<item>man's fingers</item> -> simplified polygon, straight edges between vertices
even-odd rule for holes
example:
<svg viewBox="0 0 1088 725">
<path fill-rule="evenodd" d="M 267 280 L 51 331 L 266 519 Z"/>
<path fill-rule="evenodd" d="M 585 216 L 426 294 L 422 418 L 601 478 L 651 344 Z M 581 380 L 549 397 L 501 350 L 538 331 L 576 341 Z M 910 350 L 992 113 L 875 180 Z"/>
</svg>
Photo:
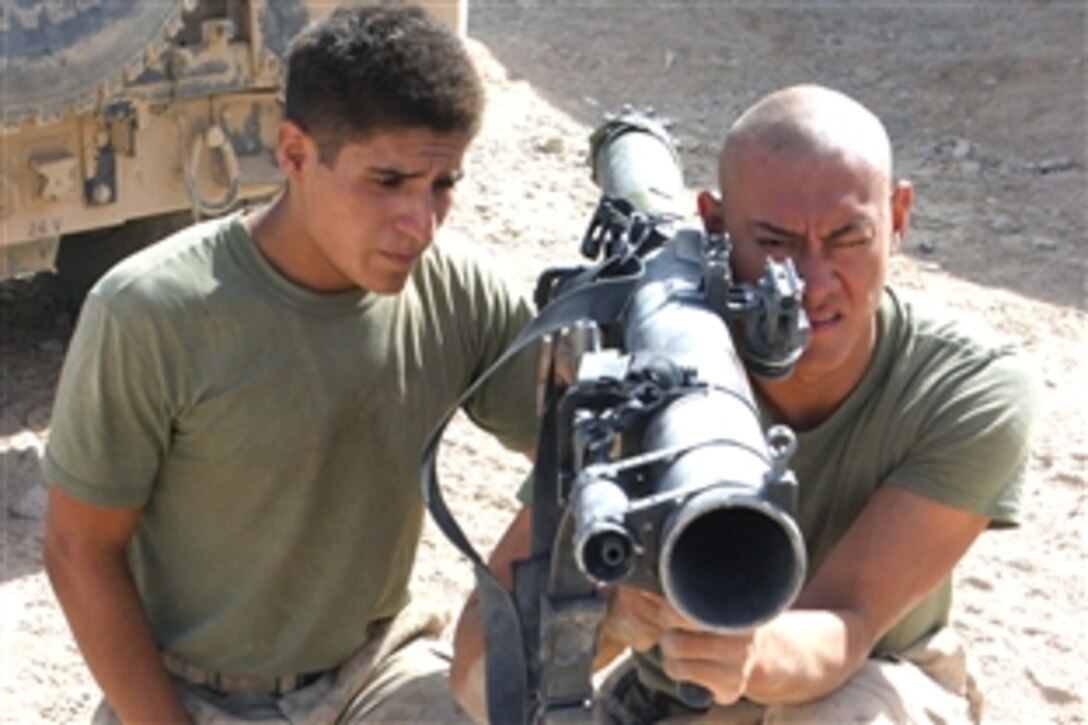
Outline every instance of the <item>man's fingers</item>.
<svg viewBox="0 0 1088 725">
<path fill-rule="evenodd" d="M 661 599 L 649 593 L 622 586 L 614 590 L 610 599 L 607 627 L 611 636 L 638 651 L 645 651 L 657 644 L 663 631 L 660 624 Z"/>
<path fill-rule="evenodd" d="M 744 694 L 747 683 L 747 673 L 737 669 L 724 667 L 719 663 L 706 660 L 673 660 L 665 659 L 664 670 L 671 679 L 677 682 L 684 682 L 699 685 L 709 690 L 715 702 L 720 705 L 729 705 L 740 699 Z"/>
<path fill-rule="evenodd" d="M 665 671 L 674 681 L 691 682 L 708 688 L 719 705 L 733 703 L 743 695 L 754 663 L 755 645 L 754 633 L 724 635 L 705 632 L 695 632 L 683 629 L 665 629 L 659 643 L 663 658 Z"/>
<path fill-rule="evenodd" d="M 555 340 L 553 351 L 555 361 L 554 366 L 555 377 L 564 386 L 570 385 L 574 380 L 576 372 L 577 359 L 583 351 L 578 350 L 579 342 L 571 338 L 572 332 L 568 329 L 563 329 Z"/>
<path fill-rule="evenodd" d="M 699 626 L 693 623 L 677 611 L 671 606 L 665 606 L 661 608 L 660 615 L 662 627 L 669 629 L 698 630 Z"/>
<path fill-rule="evenodd" d="M 694 632 L 685 630 L 665 629 L 662 635 L 661 644 L 663 655 L 679 659 L 707 659 L 723 663 L 728 666 L 737 666 L 752 658 L 754 651 L 754 639 L 752 634 L 724 635 L 705 632 Z"/>
<path fill-rule="evenodd" d="M 545 397 L 551 373 L 554 342 L 552 336 L 548 335 L 542 338 L 540 345 L 540 353 L 537 364 L 536 387 L 536 406 L 538 414 L 543 414 L 546 403 Z"/>
<path fill-rule="evenodd" d="M 580 352 L 579 342 L 571 338 L 571 332 L 565 328 L 556 333 L 544 336 L 541 341 L 536 376 L 536 396 L 537 412 L 542 413 L 546 404 L 545 395 L 548 385 L 552 382 L 562 390 L 574 382 Z"/>
</svg>

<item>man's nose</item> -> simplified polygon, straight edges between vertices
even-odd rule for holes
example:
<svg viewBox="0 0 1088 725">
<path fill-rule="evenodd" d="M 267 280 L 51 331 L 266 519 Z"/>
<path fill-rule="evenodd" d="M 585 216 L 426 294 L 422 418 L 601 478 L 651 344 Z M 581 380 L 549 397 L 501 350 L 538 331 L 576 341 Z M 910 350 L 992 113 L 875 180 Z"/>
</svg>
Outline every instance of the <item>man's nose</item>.
<svg viewBox="0 0 1088 725">
<path fill-rule="evenodd" d="M 398 215 L 396 224 L 398 232 L 416 241 L 423 242 L 429 242 L 434 235 L 437 225 L 437 210 L 434 198 L 429 193 L 415 198 L 407 202 Z"/>
<path fill-rule="evenodd" d="M 794 258 L 798 273 L 805 285 L 805 298 L 810 301 L 818 301 L 823 294 L 833 289 L 838 279 L 833 261 L 821 245 L 814 249 L 808 248 Z"/>
</svg>

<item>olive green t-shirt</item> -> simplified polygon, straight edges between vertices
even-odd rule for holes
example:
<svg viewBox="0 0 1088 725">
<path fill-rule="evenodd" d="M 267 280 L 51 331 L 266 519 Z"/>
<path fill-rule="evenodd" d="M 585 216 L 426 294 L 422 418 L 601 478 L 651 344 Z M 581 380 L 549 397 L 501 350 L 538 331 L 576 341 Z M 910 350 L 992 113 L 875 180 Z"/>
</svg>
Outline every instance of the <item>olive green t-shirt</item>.
<svg viewBox="0 0 1088 725">
<path fill-rule="evenodd" d="M 60 380 L 43 468 L 47 480 L 78 500 L 95 506 L 144 509 L 129 549 L 131 568 L 159 647 L 190 663 L 220 672 L 270 676 L 327 669 L 343 660 L 365 640 L 369 623 L 394 614 L 408 602 L 408 583 L 424 515 L 420 483 L 420 456 L 426 437 L 450 405 L 501 353 L 530 317 L 530 309 L 459 240 L 442 236 L 423 256 L 403 291 L 394 295 L 312 293 L 288 281 L 267 262 L 236 216 L 192 227 L 128 259 L 103 279 L 87 298 Z M 504 368 L 465 406 L 470 417 L 512 449 L 529 450 L 535 445 L 534 360 L 525 354 Z"/>
<path fill-rule="evenodd" d="M 994 527 L 1015 525 L 1019 514 L 1021 490 L 1028 456 L 1029 427 L 1036 396 L 1026 364 L 1013 348 L 996 340 L 984 329 L 969 326 L 946 315 L 923 313 L 888 289 L 878 313 L 879 336 L 875 354 L 859 384 L 827 420 L 814 429 L 798 434 L 798 449 L 790 464 L 799 482 L 798 522 L 807 547 L 809 577 L 814 573 L 879 486 L 896 484 L 943 504 L 991 518 Z M 901 620 L 880 640 L 873 654 L 896 653 L 947 623 L 952 599 L 949 577 Z M 637 656 L 642 681 L 662 689 L 673 689 L 661 669 L 656 651 Z M 765 427 L 774 422 L 765 416 Z"/>
</svg>

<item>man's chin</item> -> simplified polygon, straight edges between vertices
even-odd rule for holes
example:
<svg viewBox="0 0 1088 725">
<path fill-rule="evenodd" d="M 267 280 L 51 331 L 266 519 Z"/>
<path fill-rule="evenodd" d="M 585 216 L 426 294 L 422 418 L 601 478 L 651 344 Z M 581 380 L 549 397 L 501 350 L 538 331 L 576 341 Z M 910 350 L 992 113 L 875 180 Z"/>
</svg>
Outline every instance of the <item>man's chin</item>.
<svg viewBox="0 0 1088 725">
<path fill-rule="evenodd" d="M 383 295 L 395 295 L 400 293 L 407 284 L 408 276 L 385 277 L 378 279 L 369 279 L 363 284 L 359 285 L 361 289 L 374 294 Z"/>
</svg>

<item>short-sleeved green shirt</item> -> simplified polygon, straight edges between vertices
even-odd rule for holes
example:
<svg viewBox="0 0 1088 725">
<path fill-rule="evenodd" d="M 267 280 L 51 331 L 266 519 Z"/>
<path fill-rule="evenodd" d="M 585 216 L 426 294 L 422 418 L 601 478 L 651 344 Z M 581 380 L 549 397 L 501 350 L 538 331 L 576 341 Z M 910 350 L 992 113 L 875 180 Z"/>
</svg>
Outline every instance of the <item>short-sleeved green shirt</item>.
<svg viewBox="0 0 1088 725">
<path fill-rule="evenodd" d="M 948 317 L 922 312 L 888 289 L 878 313 L 879 337 L 874 356 L 860 383 L 830 417 L 815 429 L 798 433 L 798 450 L 790 464 L 799 482 L 798 522 L 806 543 L 811 577 L 872 495 L 881 485 L 899 485 L 943 504 L 989 517 L 995 527 L 1015 525 L 1019 512 L 1021 490 L 1028 456 L 1029 428 L 1034 408 L 1035 391 L 1023 358 L 988 332 Z M 883 637 L 873 654 L 898 652 L 947 623 L 951 605 L 951 578 L 947 578 Z M 662 689 L 671 689 L 655 651 L 637 656 L 641 680 Z M 765 414 L 764 426 L 773 423 Z"/>
<path fill-rule="evenodd" d="M 185 661 L 220 672 L 268 676 L 319 670 L 336 665 L 365 640 L 368 624 L 402 609 L 423 520 L 419 457 L 429 432 L 470 383 L 494 361 L 530 318 L 530 308 L 458 239 L 442 236 L 423 256 L 404 290 L 394 296 L 352 292 L 322 296 L 289 282 L 266 261 L 237 216 L 195 226 L 126 260 L 98 284 L 86 301 L 60 380 L 43 468 L 47 480 L 75 498 L 95 506 L 144 508 L 129 549 L 131 568 L 159 646 Z M 525 354 L 501 370 L 465 407 L 472 420 L 513 449 L 530 450 L 535 443 L 534 360 Z"/>
</svg>

